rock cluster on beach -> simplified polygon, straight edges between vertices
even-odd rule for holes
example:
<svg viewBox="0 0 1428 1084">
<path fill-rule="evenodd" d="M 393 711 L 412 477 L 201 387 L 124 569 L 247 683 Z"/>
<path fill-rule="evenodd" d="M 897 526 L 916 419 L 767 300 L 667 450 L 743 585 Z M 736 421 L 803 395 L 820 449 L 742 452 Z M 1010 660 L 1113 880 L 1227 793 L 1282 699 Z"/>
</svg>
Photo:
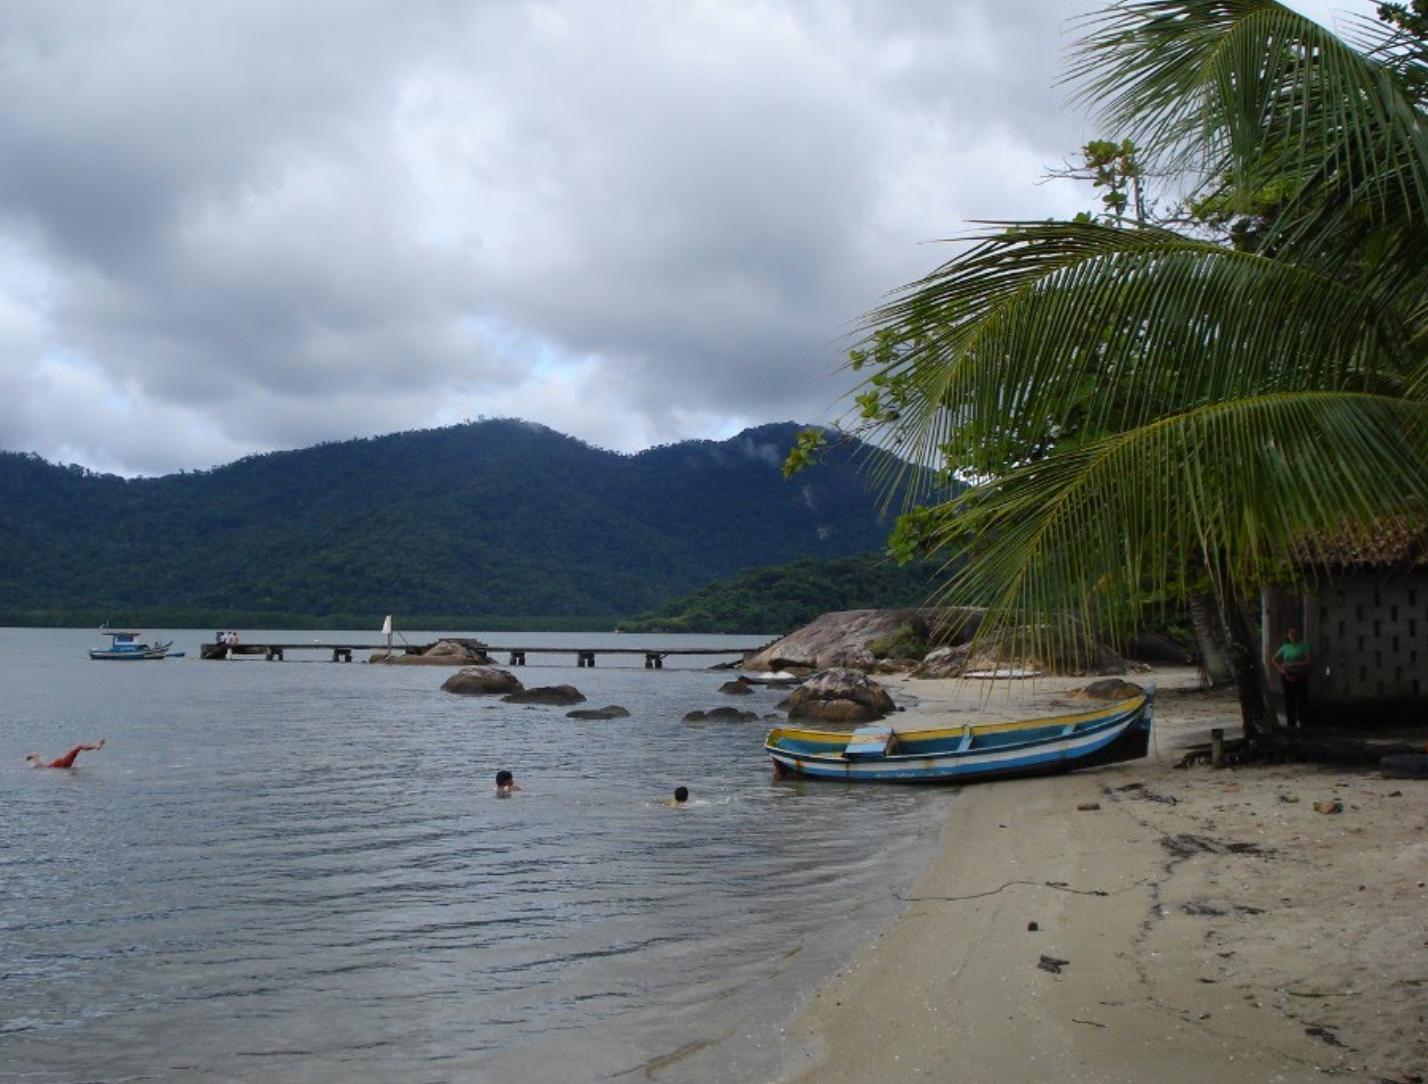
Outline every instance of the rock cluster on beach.
<svg viewBox="0 0 1428 1084">
<path fill-rule="evenodd" d="M 874 668 L 878 660 L 869 645 L 881 639 L 893 636 L 905 627 L 924 637 L 943 643 L 964 643 L 974 635 L 984 611 L 974 608 L 947 608 L 943 609 L 898 609 L 837 611 L 824 614 L 805 626 L 746 657 L 742 668 L 752 671 L 788 671 L 806 673 L 838 667 Z"/>
<path fill-rule="evenodd" d="M 978 640 L 985 611 L 974 607 L 935 608 L 839 611 L 826 613 L 809 624 L 746 656 L 742 668 L 752 671 L 783 671 L 806 675 L 836 667 L 881 672 L 911 672 L 914 677 L 935 678 L 961 677 L 970 672 L 1015 670 L 1053 674 L 1110 675 L 1126 673 L 1130 667 L 1125 658 L 1101 642 L 1077 632 L 1012 627 Z M 1137 649 L 1157 657 L 1167 656 L 1183 662 L 1188 655 L 1186 650 L 1165 637 L 1143 636 L 1133 642 Z"/>
<path fill-rule="evenodd" d="M 894 711 L 895 707 L 891 697 L 884 688 L 861 671 L 849 668 L 832 668 L 816 675 L 791 693 L 786 702 L 790 719 L 805 719 L 841 723 L 876 721 Z"/>
</svg>

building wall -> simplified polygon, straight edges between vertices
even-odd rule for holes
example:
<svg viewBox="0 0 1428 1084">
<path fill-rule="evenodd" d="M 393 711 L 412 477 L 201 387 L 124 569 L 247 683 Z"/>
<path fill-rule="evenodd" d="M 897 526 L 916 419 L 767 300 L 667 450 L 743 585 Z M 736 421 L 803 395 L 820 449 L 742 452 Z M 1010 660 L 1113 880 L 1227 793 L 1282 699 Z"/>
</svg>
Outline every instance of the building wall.
<svg viewBox="0 0 1428 1084">
<path fill-rule="evenodd" d="M 1319 725 L 1347 725 L 1428 719 L 1428 569 L 1411 572 L 1348 572 L 1318 584 L 1316 593 L 1305 598 L 1305 630 L 1313 662 L 1309 687 L 1310 721 Z"/>
</svg>

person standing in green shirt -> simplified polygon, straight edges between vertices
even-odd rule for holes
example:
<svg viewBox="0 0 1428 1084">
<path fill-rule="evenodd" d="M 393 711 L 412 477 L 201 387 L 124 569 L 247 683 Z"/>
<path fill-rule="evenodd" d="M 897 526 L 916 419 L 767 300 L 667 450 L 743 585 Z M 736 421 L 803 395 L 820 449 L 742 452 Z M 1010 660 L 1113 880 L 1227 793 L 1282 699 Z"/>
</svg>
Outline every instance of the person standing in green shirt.
<svg viewBox="0 0 1428 1084">
<path fill-rule="evenodd" d="M 1274 654 L 1272 661 L 1282 678 L 1287 727 L 1294 728 L 1301 726 L 1307 711 L 1307 679 L 1311 659 L 1309 645 L 1301 641 L 1299 629 L 1291 627 L 1286 631 L 1285 640 Z"/>
</svg>

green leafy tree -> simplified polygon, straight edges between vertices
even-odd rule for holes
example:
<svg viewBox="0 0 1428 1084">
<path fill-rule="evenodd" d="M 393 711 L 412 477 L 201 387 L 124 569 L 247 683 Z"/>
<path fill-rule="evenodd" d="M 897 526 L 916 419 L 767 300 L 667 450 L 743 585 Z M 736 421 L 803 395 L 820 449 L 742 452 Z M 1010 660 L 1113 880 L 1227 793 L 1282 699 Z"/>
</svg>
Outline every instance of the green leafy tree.
<svg viewBox="0 0 1428 1084">
<path fill-rule="evenodd" d="M 957 255 L 869 316 L 865 356 L 875 368 L 858 403 L 880 439 L 916 460 L 954 468 L 975 486 L 924 515 L 919 537 L 965 561 L 946 591 L 994 607 L 983 635 L 1055 636 L 1072 621 L 1123 623 L 1145 597 L 1184 598 L 1209 585 L 1227 634 L 1247 733 L 1260 737 L 1274 722 L 1247 610 L 1259 587 L 1317 561 L 1317 541 L 1371 533 L 1388 518 L 1423 520 L 1428 506 L 1428 193 L 1428 122 L 1418 90 L 1425 82 L 1420 40 L 1394 26 L 1364 27 L 1353 45 L 1272 0 L 1149 0 L 1113 5 L 1087 20 L 1068 77 L 1133 158 L 1135 171 L 1166 178 L 1227 221 L 1253 220 L 1240 237 L 1125 222 L 1115 207 L 1098 221 L 1015 223 L 980 232 Z"/>
</svg>

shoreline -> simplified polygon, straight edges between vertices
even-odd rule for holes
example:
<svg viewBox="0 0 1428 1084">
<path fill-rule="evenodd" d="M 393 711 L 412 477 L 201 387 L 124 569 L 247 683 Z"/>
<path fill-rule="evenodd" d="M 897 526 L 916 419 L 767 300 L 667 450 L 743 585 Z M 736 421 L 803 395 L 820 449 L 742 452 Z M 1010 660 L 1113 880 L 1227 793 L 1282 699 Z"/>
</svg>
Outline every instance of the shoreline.
<svg viewBox="0 0 1428 1084">
<path fill-rule="evenodd" d="M 1234 697 L 1193 692 L 1194 671 L 1170 667 L 1138 678 L 1160 684 L 1150 757 L 1062 775 L 966 786 L 948 815 L 941 846 L 889 925 L 829 982 L 809 995 L 787 1027 L 783 1082 L 838 1084 L 867 1080 L 1126 1081 L 1309 1081 L 1329 1074 L 1348 1079 L 1411 1081 L 1428 1061 L 1428 943 L 1422 920 L 1428 900 L 1428 786 L 1363 770 L 1290 765 L 1238 769 L 1174 768 L 1183 746 L 1204 741 L 1211 725 L 1238 732 Z M 1017 718 L 1069 709 L 1063 695 L 1088 679 L 1053 678 L 989 688 L 975 682 L 890 680 L 895 699 L 917 698 L 898 725 L 946 725 L 960 713 Z M 1043 955 L 1066 961 L 1057 974 L 1037 967 Z M 1343 812 L 1318 814 L 1313 803 L 1335 799 Z"/>
</svg>

